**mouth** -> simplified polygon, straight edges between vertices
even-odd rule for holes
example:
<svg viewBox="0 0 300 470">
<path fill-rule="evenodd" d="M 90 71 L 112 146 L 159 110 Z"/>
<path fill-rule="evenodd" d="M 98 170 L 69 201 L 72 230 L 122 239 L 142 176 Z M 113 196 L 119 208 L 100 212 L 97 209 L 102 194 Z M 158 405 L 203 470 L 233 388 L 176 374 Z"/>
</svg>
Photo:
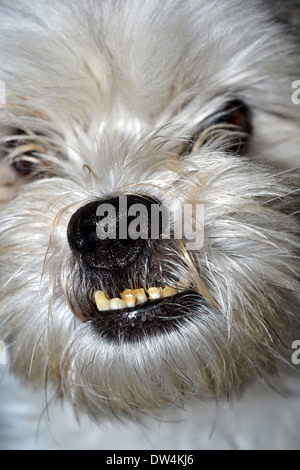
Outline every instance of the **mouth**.
<svg viewBox="0 0 300 470">
<path fill-rule="evenodd" d="M 111 299 L 108 298 L 104 291 L 96 291 L 95 296 L 95 302 L 98 310 L 102 312 L 104 311 L 121 310 L 134 307 L 137 305 L 143 305 L 149 301 L 153 301 L 158 300 L 164 298 L 171 297 L 177 294 L 178 290 L 173 287 L 167 286 L 163 288 L 159 287 L 152 287 L 148 289 L 141 288 L 137 289 L 128 289 L 122 292 L 119 297 Z"/>
<path fill-rule="evenodd" d="M 152 287 L 148 289 L 128 289 L 121 293 L 119 298 L 109 299 L 103 291 L 96 291 L 94 296 L 95 304 L 95 312 L 91 322 L 94 329 L 101 337 L 111 341 L 119 343 L 124 342 L 134 342 L 150 336 L 169 333 L 178 329 L 183 323 L 191 320 L 194 312 L 199 310 L 199 305 L 204 311 L 206 301 L 201 295 L 190 290 L 180 291 L 173 287 L 167 286 L 165 287 Z"/>
</svg>

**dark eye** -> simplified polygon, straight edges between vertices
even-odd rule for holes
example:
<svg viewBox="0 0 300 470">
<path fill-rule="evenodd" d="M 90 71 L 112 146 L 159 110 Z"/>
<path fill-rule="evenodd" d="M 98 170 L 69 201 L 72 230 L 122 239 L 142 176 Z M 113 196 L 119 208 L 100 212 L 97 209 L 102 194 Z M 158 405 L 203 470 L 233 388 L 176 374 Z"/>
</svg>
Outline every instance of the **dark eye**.
<svg viewBox="0 0 300 470">
<path fill-rule="evenodd" d="M 37 163 L 37 159 L 29 155 L 26 159 L 26 156 L 19 158 L 16 159 L 12 164 L 13 169 L 20 175 L 23 176 L 28 176 L 38 172 L 39 168 L 38 164 Z"/>
<path fill-rule="evenodd" d="M 232 126 L 242 133 L 244 137 L 244 142 L 245 144 L 252 132 L 251 115 L 249 107 L 243 102 L 239 100 L 235 100 L 229 103 L 228 103 L 224 110 L 224 116 L 223 121 L 227 124 Z"/>
<path fill-rule="evenodd" d="M 226 145 L 225 151 L 242 155 L 246 152 L 248 143 L 252 132 L 251 117 L 251 113 L 249 108 L 242 100 L 233 100 L 229 102 L 216 114 L 207 119 L 205 123 L 197 129 L 191 140 L 187 144 L 184 153 L 186 155 L 215 139 L 217 135 L 220 135 L 222 131 L 226 130 L 228 137 L 228 145 Z"/>
<path fill-rule="evenodd" d="M 11 166 L 20 177 L 32 178 L 44 176 L 49 168 L 49 164 L 47 164 L 47 151 L 44 140 L 45 136 L 36 135 L 35 132 L 27 133 L 21 129 L 11 129 L 5 147 L 7 158 Z"/>
</svg>

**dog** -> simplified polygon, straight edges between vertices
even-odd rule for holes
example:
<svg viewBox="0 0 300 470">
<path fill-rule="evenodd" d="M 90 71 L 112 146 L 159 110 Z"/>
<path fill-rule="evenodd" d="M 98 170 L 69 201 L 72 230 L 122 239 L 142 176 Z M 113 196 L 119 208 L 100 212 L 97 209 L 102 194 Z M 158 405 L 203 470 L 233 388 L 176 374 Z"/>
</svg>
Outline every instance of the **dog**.
<svg viewBox="0 0 300 470">
<path fill-rule="evenodd" d="M 292 84 L 299 78 L 300 65 L 296 19 L 297 3 L 281 11 L 279 4 L 259 1 L 224 0 L 110 1 L 1 1 L 1 79 L 5 86 L 5 102 L 1 107 L 0 139 L 2 183 L 5 193 L 0 214 L 0 332 L 9 356 L 9 370 L 23 382 L 70 404 L 77 416 L 87 416 L 95 422 L 118 419 L 134 422 L 145 416 L 161 418 L 172 409 L 178 410 L 190 405 L 199 408 L 207 399 L 233 396 L 258 378 L 270 383 L 285 365 L 292 366 L 293 345 L 299 338 L 299 199 L 300 106 L 294 105 Z M 171 215 L 166 234 L 163 216 L 168 210 Z M 185 208 L 192 209 L 185 220 Z"/>
</svg>

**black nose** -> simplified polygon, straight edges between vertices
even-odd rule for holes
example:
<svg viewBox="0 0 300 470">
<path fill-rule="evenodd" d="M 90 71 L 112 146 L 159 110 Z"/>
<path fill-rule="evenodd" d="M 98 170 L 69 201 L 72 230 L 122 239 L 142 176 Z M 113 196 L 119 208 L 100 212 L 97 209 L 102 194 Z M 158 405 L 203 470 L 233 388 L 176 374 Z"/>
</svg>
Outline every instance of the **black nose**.
<svg viewBox="0 0 300 470">
<path fill-rule="evenodd" d="M 116 270 L 125 269 L 139 257 L 148 245 L 151 234 L 151 223 L 152 205 L 159 206 L 159 201 L 152 197 L 145 195 L 127 195 L 109 199 L 93 201 L 82 207 L 74 213 L 70 220 L 67 231 L 68 242 L 73 253 L 87 266 L 94 269 Z"/>
</svg>

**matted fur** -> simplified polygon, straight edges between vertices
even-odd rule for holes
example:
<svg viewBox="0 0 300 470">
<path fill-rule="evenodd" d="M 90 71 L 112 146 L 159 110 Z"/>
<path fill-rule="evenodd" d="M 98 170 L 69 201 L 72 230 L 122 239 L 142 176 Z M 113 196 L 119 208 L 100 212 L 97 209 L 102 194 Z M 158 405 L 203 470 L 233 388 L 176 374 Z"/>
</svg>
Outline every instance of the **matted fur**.
<svg viewBox="0 0 300 470">
<path fill-rule="evenodd" d="M 23 183 L 0 214 L 0 317 L 1 337 L 9 346 L 11 369 L 27 382 L 44 386 L 50 382 L 80 410 L 95 418 L 107 414 L 136 416 L 136 411 L 156 413 L 167 405 L 182 406 L 186 401 L 213 395 L 226 395 L 254 378 L 277 370 L 278 363 L 289 359 L 292 339 L 297 337 L 299 314 L 299 146 L 299 109 L 291 102 L 291 85 L 300 72 L 299 54 L 292 40 L 273 20 L 261 1 L 218 0 L 156 1 L 23 1 L 1 1 L 1 79 L 7 83 L 7 104 L 1 108 L 1 144 L 3 156 L 9 164 L 32 151 L 28 159 L 38 165 L 43 177 Z M 66 235 L 69 218 L 80 207 L 91 201 L 129 193 L 144 193 L 154 196 L 176 212 L 183 203 L 205 204 L 205 237 L 203 250 L 189 253 L 181 243 L 158 247 L 167 260 L 157 282 L 167 283 L 171 276 L 176 276 L 206 299 L 206 307 L 195 302 L 186 306 L 186 316 L 192 318 L 178 329 L 156 336 L 145 336 L 137 341 L 112 343 L 96 332 L 89 321 L 83 322 L 71 310 L 75 299 L 82 303 L 96 288 L 71 254 Z M 221 111 L 233 99 L 243 100 L 251 110 L 253 130 L 246 156 L 228 151 L 234 134 L 228 126 L 212 127 L 188 155 L 182 155 L 181 148 L 210 117 Z M 145 271 L 146 282 L 152 276 Z"/>
</svg>

